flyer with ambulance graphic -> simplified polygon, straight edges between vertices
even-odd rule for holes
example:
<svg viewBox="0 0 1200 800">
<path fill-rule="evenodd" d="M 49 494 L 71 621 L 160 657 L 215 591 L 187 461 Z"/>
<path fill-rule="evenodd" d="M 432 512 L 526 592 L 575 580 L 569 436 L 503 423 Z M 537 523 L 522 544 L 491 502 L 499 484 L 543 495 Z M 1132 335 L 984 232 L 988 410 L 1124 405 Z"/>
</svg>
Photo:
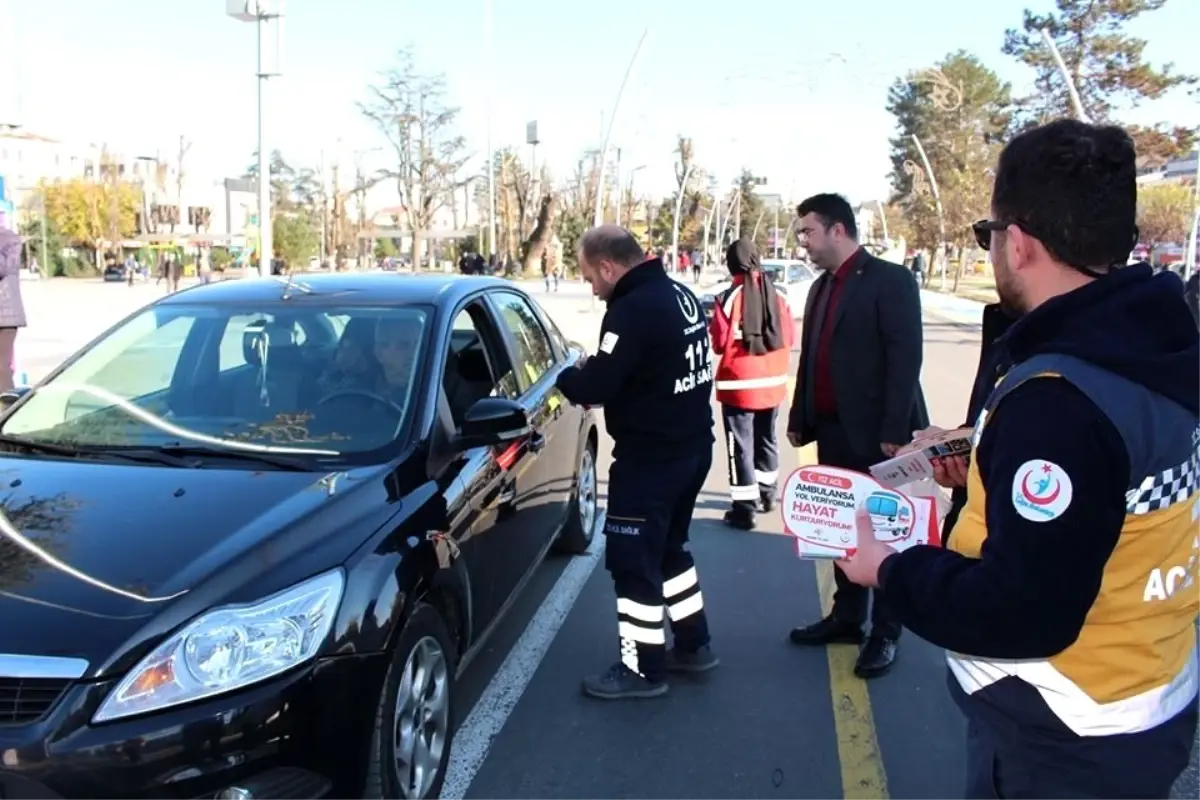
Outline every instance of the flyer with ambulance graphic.
<svg viewBox="0 0 1200 800">
<path fill-rule="evenodd" d="M 912 497 L 884 486 L 870 475 L 834 467 L 815 465 L 796 469 L 785 482 L 780 508 L 785 530 L 794 537 L 798 557 L 839 559 L 853 555 L 857 548 L 856 509 L 865 507 L 870 517 L 876 538 L 899 550 L 922 544 L 940 545 L 940 533 L 935 499 L 927 497 Z"/>
</svg>

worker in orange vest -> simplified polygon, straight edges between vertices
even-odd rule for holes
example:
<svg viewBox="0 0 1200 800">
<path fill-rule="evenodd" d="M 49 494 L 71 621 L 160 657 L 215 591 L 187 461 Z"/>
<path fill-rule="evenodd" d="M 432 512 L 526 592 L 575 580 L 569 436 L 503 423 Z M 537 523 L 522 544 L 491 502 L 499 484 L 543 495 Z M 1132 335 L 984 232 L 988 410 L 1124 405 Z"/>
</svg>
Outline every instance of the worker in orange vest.
<svg viewBox="0 0 1200 800">
<path fill-rule="evenodd" d="M 752 240 L 743 238 L 728 247 L 725 258 L 733 281 L 730 288 L 716 297 L 710 330 L 714 353 L 720 357 L 715 379 L 716 399 L 721 403 L 728 455 L 731 508 L 724 516 L 726 524 L 747 531 L 756 527 L 756 513 L 773 510 L 778 480 L 778 449 L 776 431 L 777 411 L 786 398 L 791 349 L 794 337 L 792 317 L 786 299 L 778 294 L 773 282 L 761 271 L 759 256 Z"/>
</svg>

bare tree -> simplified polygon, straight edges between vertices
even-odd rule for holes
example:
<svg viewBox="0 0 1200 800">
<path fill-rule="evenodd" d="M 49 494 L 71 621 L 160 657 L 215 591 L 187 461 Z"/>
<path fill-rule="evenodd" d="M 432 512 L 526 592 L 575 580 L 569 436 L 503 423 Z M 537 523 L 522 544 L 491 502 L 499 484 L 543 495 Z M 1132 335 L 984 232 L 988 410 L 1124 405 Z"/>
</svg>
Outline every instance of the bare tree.
<svg viewBox="0 0 1200 800">
<path fill-rule="evenodd" d="M 455 176 L 466 161 L 463 151 L 465 139 L 452 130 L 460 109 L 446 105 L 444 76 L 421 75 L 417 70 L 411 48 L 405 48 L 398 53 L 395 65 L 380 75 L 380 83 L 369 88 L 370 102 L 359 104 L 360 111 L 376 125 L 391 147 L 395 158 L 395 167 L 379 171 L 379 178 L 395 180 L 412 241 L 411 252 L 414 269 L 422 263 L 423 238 L 434 222 L 437 212 L 449 202 L 456 183 Z"/>
</svg>

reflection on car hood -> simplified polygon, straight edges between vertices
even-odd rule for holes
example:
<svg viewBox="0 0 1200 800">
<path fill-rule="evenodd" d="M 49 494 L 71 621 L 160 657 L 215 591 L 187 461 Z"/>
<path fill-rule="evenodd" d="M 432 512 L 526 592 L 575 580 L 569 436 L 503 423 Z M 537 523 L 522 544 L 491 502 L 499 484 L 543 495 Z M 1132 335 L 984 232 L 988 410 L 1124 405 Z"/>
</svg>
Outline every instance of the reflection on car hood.
<svg viewBox="0 0 1200 800">
<path fill-rule="evenodd" d="M 263 545 L 290 524 L 316 512 L 330 497 L 326 476 L 318 473 L 127 466 L 93 462 L 0 458 L 0 483 L 6 487 L 0 504 L 10 524 L 0 528 L 0 652 L 104 658 L 147 618 L 240 555 Z M 264 549 L 264 570 L 270 566 Z"/>
</svg>

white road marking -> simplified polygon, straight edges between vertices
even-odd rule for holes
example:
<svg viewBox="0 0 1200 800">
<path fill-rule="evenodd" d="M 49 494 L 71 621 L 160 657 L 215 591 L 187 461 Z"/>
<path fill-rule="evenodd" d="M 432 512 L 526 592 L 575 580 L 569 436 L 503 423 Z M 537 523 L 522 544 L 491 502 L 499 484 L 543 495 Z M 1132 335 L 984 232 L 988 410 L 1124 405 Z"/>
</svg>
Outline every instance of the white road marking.
<svg viewBox="0 0 1200 800">
<path fill-rule="evenodd" d="M 487 758 L 490 748 L 518 703 L 588 579 L 603 559 L 606 543 L 603 528 L 605 515 L 600 512 L 597 516 L 593 541 L 585 554 L 576 557 L 567 565 L 518 640 L 457 732 L 452 746 L 441 796 L 442 800 L 463 800 L 475 777 Z"/>
</svg>

